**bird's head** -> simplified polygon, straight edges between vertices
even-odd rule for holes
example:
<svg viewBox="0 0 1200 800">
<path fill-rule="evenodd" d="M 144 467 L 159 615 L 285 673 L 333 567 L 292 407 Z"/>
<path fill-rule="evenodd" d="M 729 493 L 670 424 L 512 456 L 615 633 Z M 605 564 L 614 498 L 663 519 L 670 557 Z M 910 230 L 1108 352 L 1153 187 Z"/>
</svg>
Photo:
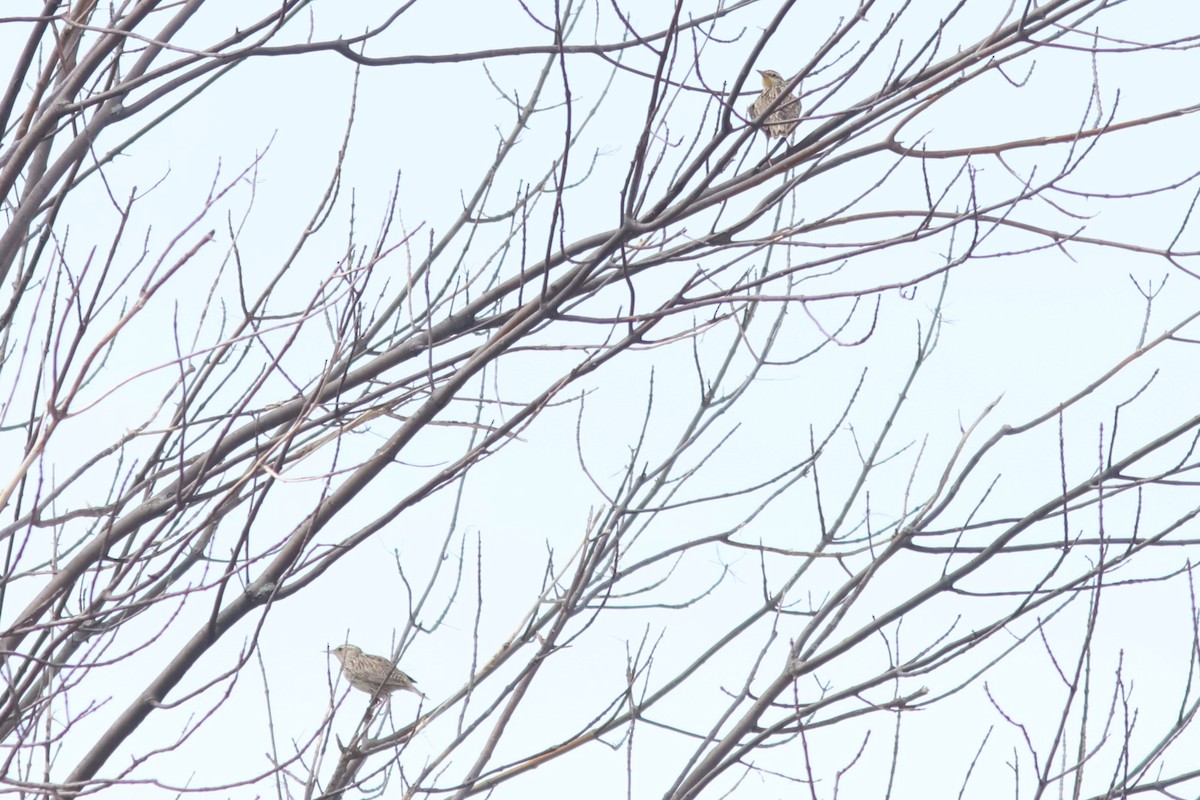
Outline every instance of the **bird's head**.
<svg viewBox="0 0 1200 800">
<path fill-rule="evenodd" d="M 763 87 L 768 88 L 775 86 L 785 85 L 786 81 L 781 74 L 773 70 L 757 70 L 762 77 Z"/>
<path fill-rule="evenodd" d="M 341 662 L 347 655 L 359 655 L 362 651 L 354 645 L 344 644 L 333 649 L 333 653 Z"/>
</svg>

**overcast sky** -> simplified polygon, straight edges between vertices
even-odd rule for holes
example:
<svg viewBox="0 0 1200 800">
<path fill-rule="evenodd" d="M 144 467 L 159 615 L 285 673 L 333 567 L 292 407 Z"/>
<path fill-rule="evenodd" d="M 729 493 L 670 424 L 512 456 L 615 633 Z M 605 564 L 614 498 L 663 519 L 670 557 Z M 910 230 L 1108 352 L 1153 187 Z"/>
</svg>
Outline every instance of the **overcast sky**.
<svg viewBox="0 0 1200 800">
<path fill-rule="evenodd" d="M 116 263 L 175 261 L 211 228 L 215 237 L 122 336 L 80 402 L 100 411 L 67 420 L 37 473 L 48 486 L 137 425 L 164 425 L 163 395 L 180 375 L 175 359 L 211 347 L 225 307 L 236 316 L 238 265 L 250 296 L 270 282 L 320 205 L 344 145 L 337 199 L 273 298 L 269 313 L 302 308 L 356 248 L 371 247 L 397 193 L 392 241 L 412 237 L 377 268 L 397 287 L 462 210 L 517 116 L 509 97 L 528 98 L 544 55 L 363 68 L 331 53 L 246 60 L 134 143 L 71 195 L 54 227 L 64 261 L 78 265 L 109 246 L 119 201 L 141 193 Z M 1018 427 L 1054 410 L 1200 308 L 1200 282 L 1154 255 L 999 228 L 981 230 L 976 257 L 943 276 L 866 297 L 762 305 L 731 368 L 743 371 L 781 313 L 771 364 L 728 416 L 716 419 L 705 443 L 725 441 L 675 501 L 751 488 L 811 454 L 811 440 L 825 440 L 819 488 L 828 512 L 850 495 L 865 455 L 906 392 L 868 489 L 853 500 L 844 530 L 851 539 L 893 527 L 935 494 L 959 443 L 969 455 L 1004 425 Z M 285 751 L 311 737 L 336 701 L 334 732 L 352 734 L 368 699 L 347 689 L 326 649 L 347 641 L 384 655 L 409 636 L 401 664 L 437 707 L 514 634 L 537 603 L 549 559 L 560 570 L 621 484 L 639 435 L 643 465 L 666 459 L 690 418 L 704 375 L 711 380 L 738 334 L 728 322 L 679 341 L 667 340 L 715 313 L 703 307 L 664 323 L 653 341 L 574 383 L 534 424 L 455 485 L 404 513 L 303 591 L 219 641 L 177 691 L 181 697 L 230 666 L 252 635 L 261 646 L 217 715 L 147 772 L 170 786 L 238 781 L 267 770 L 271 737 Z M 1095 148 L 1043 195 L 997 212 L 1023 224 L 1157 248 L 1197 249 L 1187 215 L 1197 185 L 1146 195 L 1200 171 L 1193 116 L 1088 141 L 972 157 L 966 179 L 963 158 L 905 159 L 887 151 L 864 155 L 806 180 L 749 233 L 822 218 L 855 199 L 846 215 L 928 207 L 928 188 L 951 186 L 945 208 L 967 209 L 972 186 L 982 204 L 1053 177 L 1087 147 Z M 1192 4 L 1138 0 L 1107 11 L 1093 23 L 1115 51 L 1093 57 L 1080 35 L 956 87 L 897 132 L 901 145 L 946 151 L 1052 135 L 1183 107 L 1194 101 L 1195 51 L 1127 52 L 1124 41 L 1164 41 L 1200 31 L 1200 10 Z M 656 691 L 796 568 L 789 558 L 718 546 L 694 550 L 643 577 L 662 584 L 596 623 L 545 666 L 495 756 L 497 766 L 563 740 L 587 725 L 624 684 L 628 654 L 653 645 L 654 663 L 637 690 Z M 1065 690 L 1057 671 L 1073 669 L 1088 602 L 1081 595 L 1031 642 L 967 683 L 1038 621 L 1029 617 L 944 670 L 897 681 L 896 692 L 951 696 L 902 718 L 904 735 L 892 798 L 956 794 L 979 749 L 972 796 L 1013 792 L 1012 753 L 1048 743 Z M 996 445 L 937 530 L 978 520 L 1019 518 L 1117 458 L 1196 414 L 1195 345 L 1184 341 L 1153 348 L 1058 419 Z M 1182 549 L 1148 554 L 1120 576 L 1132 582 L 1108 595 L 1091 666 L 1106 713 L 1118 669 L 1138 711 L 1135 746 L 1158 738 L 1181 706 L 1191 649 L 1188 581 L 1133 582 L 1182 567 Z M 620 225 L 620 192 L 642 133 L 655 61 L 645 49 L 628 50 L 619 69 L 592 54 L 567 58 L 573 147 L 556 248 Z M 750 675 L 750 662 L 765 648 L 762 688 L 807 617 L 783 615 L 755 624 L 637 727 L 632 797 L 661 796 L 698 743 L 665 725 L 706 734 Z M 880 664 L 992 622 L 1025 571 L 1052 570 L 1052 552 L 994 562 L 958 594 L 923 604 L 883 637 L 797 683 L 808 700 L 879 672 Z M 668 67 L 673 89 L 657 181 L 663 187 L 688 153 L 697 124 L 710 126 L 777 4 L 757 2 L 727 18 L 697 53 L 690 38 Z M 663 512 L 630 545 L 626 560 L 735 528 L 740 542 L 809 551 L 821 523 L 811 474 L 745 521 L 773 490 Z M 188 637 L 213 610 L 213 600 L 161 605 L 124 626 L 106 656 L 136 652 L 81 689 L 76 704 L 102 701 L 56 756 L 69 766 L 162 667 L 170 636 Z M 366 56 L 446 54 L 550 42 L 517 3 L 424 2 L 366 47 Z M 849 79 L 831 89 L 851 42 L 825 58 L 799 86 L 806 115 L 797 136 L 879 90 L 898 51 L 908 58 L 954 4 L 930 1 L 914 9 Z M 883 796 L 896 716 L 870 713 L 803 742 L 803 755 L 821 768 L 816 796 L 833 798 L 835 772 L 855 762 L 837 792 Z M 791 293 L 813 298 L 916 279 L 962 253 L 966 229 L 800 272 Z M 400 424 L 384 417 L 284 474 L 252 536 L 280 540 L 309 513 L 329 469 L 368 457 Z M 458 457 L 470 429 L 449 425 L 429 431 L 321 535 L 322 547 L 338 542 Z M 493 183 L 483 213 L 498 213 L 555 167 L 568 116 L 559 72 Z M 511 796 L 610 798 L 627 791 L 626 749 L 593 744 L 500 788 Z M 1113 497 L 1101 525 L 1095 507 L 1034 529 L 1031 541 L 1157 529 L 1196 504 L 1182 488 Z M 799 3 L 751 66 L 795 76 L 855 3 Z M 966 558 L 907 554 L 890 564 L 832 635 L 830 646 Z M 482 381 L 490 400 L 528 401 L 578 361 L 580 353 L 532 349 L 507 356 Z M 829 257 L 849 242 L 900 232 L 909 218 L 832 225 L 748 256 L 744 269 Z M 394 3 L 315 3 L 272 44 L 351 37 L 387 17 Z M 285 361 L 295 384 L 273 375 L 259 402 L 290 400 L 335 355 L 328 325 L 308 325 Z M 635 299 L 613 287 L 579 310 L 596 315 L 651 309 L 706 263 L 670 263 L 643 277 Z M 771 775 L 800 772 L 801 743 L 760 751 L 739 794 L 809 796 L 808 788 Z M 173 43 L 202 50 L 272 4 L 209 2 Z M 860 553 L 816 564 L 790 597 L 792 612 L 821 602 L 870 557 L 864 540 Z M 1012 15 L 1005 4 L 969 3 L 940 43 L 943 55 L 968 47 Z M 160 711 L 110 762 L 113 771 L 195 721 L 200 705 Z M 421 730 L 398 757 L 409 777 L 446 746 L 460 720 L 456 708 Z M 456 243 L 437 269 L 480 268 L 510 233 L 500 222 Z M 27 432 L 13 425 L 38 383 L 8 378 L 3 465 L 17 468 Z M 528 343 L 596 345 L 622 328 L 581 322 L 555 325 Z M 610 7 L 585 9 L 570 42 L 618 41 L 622 33 Z M 529 264 L 545 254 L 553 205 L 548 195 L 526 223 Z M 66 494 L 59 512 L 99 502 L 118 467 Z M 745 214 L 785 181 L 782 175 L 734 199 L 721 215 Z M 663 28 L 671 7 L 648 3 L 628 9 L 641 32 Z M 12 584 L 0 618 L 5 623 L 42 587 L 33 579 Z M 855 34 L 861 49 L 900 4 L 882 3 Z M 0 19 L 0 54 L 21 46 L 29 23 Z M 699 237 L 720 218 L 713 210 L 672 228 L 674 237 Z M 1164 773 L 1196 768 L 1194 737 L 1181 740 Z M 401 693 L 383 730 L 415 717 L 419 699 Z M 94 151 L 105 153 L 143 124 L 143 117 L 109 130 Z M 1193 457 L 1183 444 L 1156 455 L 1138 474 Z M 516 675 L 517 664 L 481 687 L 472 712 Z M 292 335 L 284 325 L 262 336 L 261 359 Z M 412 633 L 406 615 L 432 580 L 433 589 Z M 746 142 L 745 170 L 766 152 L 761 133 Z M 469 760 L 465 749 L 436 783 L 451 785 Z M 212 795 L 272 795 L 272 781 Z M 480 424 L 501 423 L 510 407 L 487 403 Z M 440 419 L 460 423 L 476 414 L 464 400 Z M 905 393 L 922 342 L 937 342 Z M 734 106 L 743 112 L 758 88 L 754 74 Z M 1089 562 L 1081 550 L 1064 557 L 1063 574 Z M 23 331 L 49 306 L 22 308 Z M 987 529 L 963 534 L 962 544 L 986 545 Z M 223 533 L 226 557 L 239 532 L 233 518 Z M 885 139 L 891 122 L 846 149 Z M 715 798 L 741 775 L 732 773 L 706 791 Z M 1165 285 L 1148 313 L 1143 294 Z M 149 786 L 121 796 L 162 796 Z M 160 629 L 161 646 L 137 647 Z M 687 609 L 673 607 L 717 585 Z"/>
</svg>

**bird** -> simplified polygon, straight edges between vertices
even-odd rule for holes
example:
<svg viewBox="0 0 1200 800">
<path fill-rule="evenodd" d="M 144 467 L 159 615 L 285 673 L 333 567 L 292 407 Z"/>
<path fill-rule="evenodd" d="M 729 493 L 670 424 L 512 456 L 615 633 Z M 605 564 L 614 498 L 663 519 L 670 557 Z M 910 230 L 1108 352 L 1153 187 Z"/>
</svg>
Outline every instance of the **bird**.
<svg viewBox="0 0 1200 800">
<path fill-rule="evenodd" d="M 800 115 L 800 100 L 789 92 L 784 99 L 774 102 L 786 91 L 787 81 L 775 70 L 758 70 L 763 82 L 763 90 L 748 108 L 748 113 L 751 120 L 756 120 L 775 102 L 774 108 L 762 122 L 762 127 L 769 138 L 786 138 L 797 127 Z"/>
<path fill-rule="evenodd" d="M 344 644 L 334 649 L 333 653 L 340 662 L 343 674 L 352 687 L 376 696 L 388 695 L 398 690 L 405 690 L 413 692 L 423 698 L 427 697 L 415 687 L 415 681 L 408 675 L 402 671 L 390 660 L 377 655 L 367 654 L 354 645 Z"/>
</svg>

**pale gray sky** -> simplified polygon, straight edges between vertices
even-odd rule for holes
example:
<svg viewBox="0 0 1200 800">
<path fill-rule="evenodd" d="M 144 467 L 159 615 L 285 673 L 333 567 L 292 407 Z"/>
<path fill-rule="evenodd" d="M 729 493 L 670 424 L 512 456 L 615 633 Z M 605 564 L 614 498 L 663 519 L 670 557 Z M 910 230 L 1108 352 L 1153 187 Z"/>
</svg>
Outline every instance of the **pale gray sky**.
<svg viewBox="0 0 1200 800">
<path fill-rule="evenodd" d="M 273 608 L 259 640 L 274 715 L 267 731 L 257 658 L 213 719 L 148 771 L 171 786 L 238 781 L 266 770 L 270 735 L 285 750 L 312 735 L 328 710 L 328 681 L 337 664 L 323 649 L 348 640 L 371 652 L 387 653 L 405 626 L 409 599 L 394 554 L 418 593 L 437 569 L 445 538 L 465 543 L 463 588 L 441 622 L 457 565 L 447 562 L 419 622 L 437 629 L 415 636 L 401 663 L 436 705 L 468 681 L 478 607 L 479 660 L 487 661 L 535 605 L 550 555 L 560 569 L 619 482 L 643 422 L 653 376 L 653 409 L 642 460 L 653 464 L 672 449 L 699 391 L 695 363 L 714 373 L 734 337 L 729 324 L 689 339 L 627 355 L 576 384 L 527 431 L 471 473 L 456 518 L 453 488 L 412 509 L 321 577 L 319 585 Z M 355 74 L 348 60 L 321 53 L 248 61 L 139 141 L 70 199 L 57 226 L 73 264 L 106 247 L 117 217 L 109 198 L 144 192 L 117 262 L 175 260 L 211 228 L 216 238 L 120 341 L 86 398 L 100 401 L 107 423 L 69 419 L 41 478 L 49 483 L 151 416 L 177 374 L 175 355 L 211 345 L 190 339 L 209 293 L 233 302 L 232 226 L 249 295 L 272 278 L 320 202 L 344 136 Z M 882 530 L 934 493 L 962 432 L 999 398 L 965 448 L 971 454 L 990 434 L 1050 411 L 1130 356 L 1141 343 L 1145 305 L 1135 287 L 1166 283 L 1145 329 L 1151 339 L 1198 308 L 1200 283 L 1155 256 L 1074 243 L 1055 249 L 1042 236 L 981 228 L 980 257 L 949 273 L 936 349 L 912 388 L 883 452 L 894 454 L 851 513 Z M 337 203 L 270 305 L 276 314 L 303 306 L 345 258 L 353 217 L 355 247 L 374 242 L 393 186 L 399 186 L 397 225 L 414 234 L 381 268 L 397 286 L 457 215 L 517 114 L 492 84 L 524 100 L 544 61 L 531 55 L 484 62 L 364 68 Z M 729 417 L 716 421 L 708 442 L 732 436 L 678 499 L 754 485 L 794 462 L 837 426 L 821 464 L 821 494 L 832 507 L 847 492 L 906 381 L 921 336 L 931 326 L 942 282 L 933 278 L 914 289 L 884 291 L 863 302 L 838 342 L 827 341 L 853 300 L 790 304 L 774 357 L 784 361 L 826 344 L 814 358 L 769 368 Z M 781 582 L 794 562 L 713 546 L 652 571 L 664 584 L 635 602 L 680 603 L 729 573 L 713 594 L 688 609 L 636 608 L 608 615 L 547 664 L 494 758 L 501 765 L 569 737 L 602 710 L 643 637 L 656 655 L 643 687 L 653 692 L 762 600 L 762 581 Z M 1070 132 L 1114 111 L 1118 121 L 1187 105 L 1199 56 L 1193 51 L 1091 56 L 1064 46 L 963 85 L 902 129 L 901 143 L 942 151 Z M 1065 691 L 1044 648 L 1035 641 L 947 700 L 906 716 L 893 799 L 954 795 L 985 736 L 970 795 L 1028 794 L 1027 774 L 1017 790 L 1008 763 L 1026 742 L 995 706 L 1046 747 Z M 1197 172 L 1196 121 L 1192 117 L 1104 137 L 1080 167 L 1041 198 L 998 212 L 1024 223 L 1165 248 L 1187 214 L 1193 183 L 1167 195 L 1099 200 L 1072 192 L 1141 193 Z M 620 192 L 643 125 L 654 54 L 630 49 L 620 72 L 593 55 L 567 59 L 575 126 L 613 81 L 571 155 L 563 239 L 571 243 L 619 224 Z M 1092 669 L 1106 698 L 1117 666 L 1135 687 L 1139 736 L 1156 737 L 1180 705 L 1190 642 L 1155 632 L 1189 630 L 1187 580 L 1129 586 L 1108 596 Z M 1062 422 L 1069 485 L 1087 479 L 1111 444 L 1114 408 L 1154 381 L 1120 419 L 1117 456 L 1197 413 L 1194 350 L 1183 344 L 1157 348 L 1071 410 Z M 637 727 L 632 797 L 661 796 L 697 743 L 652 721 L 706 733 L 745 680 L 750 659 L 772 639 L 759 690 L 807 617 L 764 618 Z M 425 2 L 367 47 L 367 56 L 453 53 L 549 41 L 515 3 Z M 712 99 L 696 76 L 715 89 L 734 78 L 778 3 L 757 3 L 723 22 L 696 60 L 690 38 L 669 69 L 682 89 L 667 115 L 670 143 L 655 181 L 666 185 Z M 1018 517 L 1060 492 L 1059 425 L 1052 419 L 1034 433 L 998 444 L 945 519 L 961 526 L 996 479 L 978 517 Z M 816 797 L 834 797 L 834 773 L 860 759 L 837 789 L 846 796 L 883 796 L 895 718 L 883 712 L 755 754 L 761 768 L 796 773 L 804 755 L 821 775 Z M 805 272 L 795 292 L 812 296 L 901 281 L 935 270 L 964 247 L 967 229 L 857 258 L 827 276 Z M 592 744 L 500 789 L 496 796 L 611 798 L 626 792 L 626 749 Z M 457 453 L 469 432 L 452 426 L 427 433 L 320 538 L 334 543 L 418 486 Z M 486 211 L 498 212 L 550 169 L 563 144 L 565 108 L 537 113 L 493 183 Z M 803 184 L 783 205 L 784 222 L 817 219 L 872 188 L 899 159 L 884 151 L 839 166 Z M 891 631 L 905 655 L 989 622 L 1013 600 L 946 596 L 922 606 Z M 92 733 L 112 723 L 163 661 L 152 645 L 79 690 L 78 701 L 104 700 L 58 757 L 72 765 Z M 627 560 L 738 525 L 766 494 L 666 511 L 630 548 Z M 799 4 L 754 66 L 796 74 L 855 3 Z M 742 541 L 808 551 L 819 531 L 811 477 L 799 481 L 736 535 Z M 963 560 L 908 556 L 893 562 L 831 637 L 835 642 Z M 971 160 L 982 203 L 1054 176 L 1071 152 L 1063 145 Z M 1101 35 L 1154 42 L 1200 30 L 1200 9 L 1166 2 L 1128 2 L 1101 16 Z M 252 536 L 280 540 L 309 512 L 334 453 L 323 452 L 283 476 Z M 942 188 L 963 162 L 908 159 L 852 212 L 927 208 L 925 181 Z M 528 401 L 579 357 L 534 350 L 507 356 L 487 379 L 491 396 Z M 385 18 L 395 3 L 318 4 L 276 44 L 354 35 Z M 838 244 L 903 230 L 892 220 L 830 227 L 770 251 L 771 266 L 840 252 Z M 127 626 L 106 654 L 115 659 L 153 630 L 190 635 L 213 604 L 162 605 Z M 882 640 L 837 659 L 800 685 L 808 701 L 877 672 L 887 653 Z M 897 693 L 950 691 L 1013 642 L 1003 633 L 956 665 L 898 682 Z M 162 711 L 113 758 L 106 775 L 196 721 L 196 707 Z M 813 114 L 832 113 L 874 93 L 896 54 L 882 48 Z M 200 48 L 252 16 L 243 4 L 211 3 L 175 43 Z M 399 757 L 410 777 L 448 743 L 460 718 L 453 710 L 420 731 Z M 795 604 L 823 601 L 865 558 L 820 562 L 791 596 Z M 213 662 L 175 690 L 181 697 L 232 664 L 260 619 L 249 618 L 203 657 Z M 332 357 L 325 325 L 309 326 L 285 361 L 301 384 Z M 945 54 L 966 46 L 998 25 L 1008 6 L 976 3 L 950 29 Z M 910 11 L 889 42 L 909 55 L 953 4 L 938 1 Z M 1061 669 L 1072 670 L 1086 603 L 1083 599 L 1047 625 Z M 660 266 L 638 286 L 638 310 L 649 310 L 702 264 L 683 262 Z M 1146 491 L 1142 525 L 1151 528 L 1195 505 L 1195 494 Z M 356 464 L 397 429 L 387 418 L 345 438 L 338 464 Z M 962 588 L 983 592 L 1017 585 L 1026 559 L 999 559 Z M 810 796 L 807 787 L 759 773 L 746 778 L 740 796 Z M 509 231 L 508 222 L 480 227 L 464 265 L 479 270 Z M 587 10 L 571 41 L 620 38 L 612 12 Z M 553 197 L 544 197 L 528 224 L 529 264 L 543 256 Z M 599 343 L 608 327 L 561 324 L 535 341 Z M 831 56 L 801 87 L 810 110 L 841 68 Z M 1108 535 L 1130 534 L 1132 493 L 1106 508 Z M 354 692 L 339 709 L 333 731 L 350 736 L 367 700 Z M 640 4 L 631 13 L 641 32 L 664 26 L 670 4 Z M 1150 554 L 1122 578 L 1178 569 L 1179 553 Z M 628 310 L 629 297 L 616 288 L 579 309 L 596 315 Z M 722 212 L 736 219 L 782 183 L 775 178 Z M 676 237 L 701 237 L 717 216 L 711 211 L 672 228 Z M 1070 517 L 1068 536 L 1096 536 L 1094 508 Z M 98 479 L 64 496 L 64 511 L 109 488 Z M 259 157 L 257 166 L 206 212 L 208 187 L 226 185 Z M 780 306 L 763 306 L 748 338 L 760 344 Z M 660 338 L 714 313 L 709 307 L 664 325 Z M 415 715 L 415 696 L 392 699 L 397 725 Z M 276 376 L 260 399 L 282 401 L 296 392 Z M 13 586 L 5 621 L 39 585 Z M 1165 773 L 1187 770 L 1189 745 L 1181 742 Z M 900 4 L 872 7 L 866 37 Z M 4 465 L 21 460 L 21 432 L 10 433 Z M 456 757 L 438 783 L 452 786 L 471 749 Z M 267 782 L 224 792 L 246 798 L 275 791 Z M 963 210 L 967 183 L 959 182 L 945 208 Z M 1063 535 L 1060 521 L 1031 533 L 1038 541 Z M 469 708 L 485 703 L 505 681 L 492 679 Z M 706 791 L 715 798 L 741 775 L 735 770 Z M 846 421 L 837 423 L 862 374 L 862 388 Z M 1159 468 L 1186 454 L 1178 447 L 1152 460 Z M 438 263 L 446 279 L 464 243 Z M 27 403 L 32 383 L 2 388 Z M 753 160 L 764 153 L 761 134 L 745 145 Z M 281 346 L 291 332 L 282 326 L 263 341 Z M 21 40 L 22 25 L 8 22 L 0 36 Z M 1063 570 L 1078 569 L 1090 556 L 1073 552 Z M 964 533 L 963 544 L 986 544 L 985 531 Z M 210 306 L 204 331 L 213 333 L 222 319 Z M 506 409 L 490 405 L 482 422 L 498 422 Z M 848 149 L 884 138 L 891 122 Z M 562 98 L 559 73 L 547 97 Z M 172 249 L 167 243 L 203 214 Z M 120 141 L 113 129 L 97 153 Z M 696 16 L 712 5 L 684 4 Z"/>
</svg>

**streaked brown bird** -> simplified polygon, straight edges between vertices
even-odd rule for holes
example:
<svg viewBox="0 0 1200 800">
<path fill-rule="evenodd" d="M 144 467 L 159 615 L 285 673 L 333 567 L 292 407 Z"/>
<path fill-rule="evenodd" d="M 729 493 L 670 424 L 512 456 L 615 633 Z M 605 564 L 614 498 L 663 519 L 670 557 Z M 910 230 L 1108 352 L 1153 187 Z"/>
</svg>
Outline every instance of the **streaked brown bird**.
<svg viewBox="0 0 1200 800">
<path fill-rule="evenodd" d="M 773 111 L 762 121 L 762 127 L 769 138 L 786 138 L 797 127 L 800 116 L 800 100 L 790 93 L 775 106 Z M 759 70 L 763 84 L 763 90 L 749 107 L 748 112 L 751 121 L 757 120 L 787 89 L 787 81 L 775 70 Z"/>
<path fill-rule="evenodd" d="M 391 660 L 375 655 L 365 653 L 356 646 L 345 644 L 334 649 L 333 653 L 340 662 L 343 674 L 349 683 L 355 688 L 373 695 L 385 696 L 400 689 L 413 692 L 424 698 L 424 694 L 414 686 L 415 681 L 395 665 Z"/>
</svg>

